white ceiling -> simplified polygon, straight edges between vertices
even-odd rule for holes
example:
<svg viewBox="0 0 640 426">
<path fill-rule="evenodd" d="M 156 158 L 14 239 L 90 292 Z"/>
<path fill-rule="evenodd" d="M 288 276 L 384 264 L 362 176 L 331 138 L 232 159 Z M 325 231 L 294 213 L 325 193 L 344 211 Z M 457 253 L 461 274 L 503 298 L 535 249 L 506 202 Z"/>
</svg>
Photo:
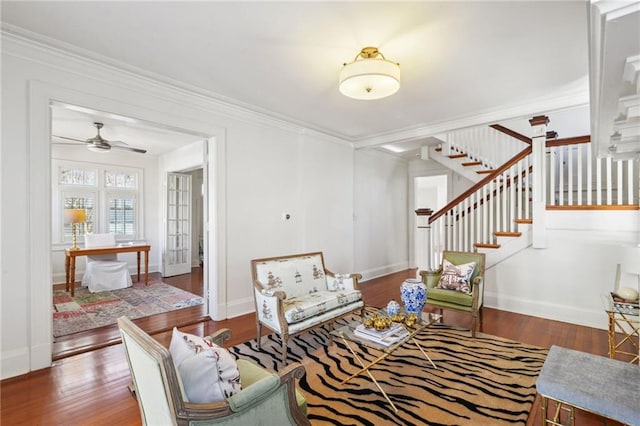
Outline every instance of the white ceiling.
<svg viewBox="0 0 640 426">
<path fill-rule="evenodd" d="M 476 116 L 500 116 L 492 113 L 529 104 L 544 105 L 545 101 L 588 92 L 588 32 L 587 4 L 582 1 L 528 1 L 494 2 L 475 1 L 375 2 L 116 2 L 2 1 L 3 29 L 25 34 L 23 29 L 64 43 L 65 47 L 102 61 L 144 73 L 246 107 L 355 142 L 378 139 L 391 140 L 410 131 Z M 392 97 L 374 101 L 358 101 L 342 96 L 336 87 L 341 64 L 352 60 L 363 46 L 377 46 L 388 59 L 399 62 L 402 72 L 402 88 Z M 90 122 L 84 124 L 84 139 L 95 134 Z M 137 147 L 142 139 L 116 136 Z"/>
</svg>

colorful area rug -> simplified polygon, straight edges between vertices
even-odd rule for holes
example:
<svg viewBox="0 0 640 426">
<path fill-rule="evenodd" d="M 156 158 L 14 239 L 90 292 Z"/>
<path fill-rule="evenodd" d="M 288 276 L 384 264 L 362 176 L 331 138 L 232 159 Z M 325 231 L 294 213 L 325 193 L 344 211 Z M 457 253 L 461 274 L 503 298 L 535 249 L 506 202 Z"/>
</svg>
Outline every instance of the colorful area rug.
<svg viewBox="0 0 640 426">
<path fill-rule="evenodd" d="M 317 329 L 294 338 L 289 345 L 289 359 L 301 362 L 306 367 L 306 375 L 300 382 L 300 387 L 306 396 L 308 404 L 308 417 L 313 425 L 507 425 L 525 425 L 536 394 L 535 383 L 547 353 L 544 349 L 480 333 L 473 340 L 468 331 L 437 324 L 416 336 L 417 340 L 434 362 L 438 369 L 433 369 L 414 344 L 404 345 L 388 358 L 371 369 L 373 375 L 399 410 L 396 414 L 366 374 L 362 374 L 343 385 L 341 381 L 359 370 L 360 366 L 340 341 L 330 344 L 331 339 L 326 329 Z M 263 337 L 262 351 L 258 351 L 255 340 L 229 349 L 238 357 L 253 359 L 264 367 L 276 370 L 280 367 L 280 340 L 273 335 Z M 374 360 L 380 352 L 360 347 L 357 351 L 367 360 Z"/>
<path fill-rule="evenodd" d="M 139 318 L 203 304 L 204 298 L 163 283 L 154 283 L 147 286 L 142 283 L 134 283 L 133 287 L 117 290 L 95 293 L 91 293 L 84 287 L 76 289 L 73 299 L 66 291 L 60 290 L 53 292 L 53 337 L 59 337 L 117 323 L 117 318 L 124 315 L 131 319 Z"/>
</svg>

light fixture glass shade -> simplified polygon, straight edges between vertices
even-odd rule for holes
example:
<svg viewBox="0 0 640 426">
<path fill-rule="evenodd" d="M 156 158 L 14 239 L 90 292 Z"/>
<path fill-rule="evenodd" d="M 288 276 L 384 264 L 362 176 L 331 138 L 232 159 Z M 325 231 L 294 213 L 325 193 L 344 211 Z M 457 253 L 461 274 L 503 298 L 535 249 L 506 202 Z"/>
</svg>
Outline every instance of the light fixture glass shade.
<svg viewBox="0 0 640 426">
<path fill-rule="evenodd" d="M 339 91 L 346 96 L 357 99 L 366 100 L 380 99 L 391 95 L 397 92 L 400 87 L 400 69 L 397 63 L 384 59 L 384 57 L 364 57 L 365 50 L 363 48 L 362 59 L 357 59 L 352 62 L 344 65 L 340 73 L 339 80 Z M 375 54 L 382 56 L 376 49 Z"/>
</svg>

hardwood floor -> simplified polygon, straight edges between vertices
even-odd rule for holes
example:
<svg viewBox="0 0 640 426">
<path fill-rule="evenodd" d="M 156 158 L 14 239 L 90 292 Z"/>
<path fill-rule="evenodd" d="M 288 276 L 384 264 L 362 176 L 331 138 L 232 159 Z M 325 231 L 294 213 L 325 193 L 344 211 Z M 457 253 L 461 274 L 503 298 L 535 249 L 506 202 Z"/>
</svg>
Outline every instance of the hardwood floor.
<svg viewBox="0 0 640 426">
<path fill-rule="evenodd" d="M 137 402 L 128 392 L 129 374 L 123 350 L 117 339 L 117 330 L 106 328 L 57 342 L 59 355 L 52 367 L 0 382 L 1 407 L 0 424 L 6 425 L 29 424 L 70 425 L 141 425 Z M 608 342 L 606 331 L 492 309 L 484 308 L 483 332 L 547 348 L 554 344 L 578 350 L 607 356 Z M 171 337 L 170 329 L 175 325 L 184 324 L 180 330 L 194 334 L 205 335 L 226 327 L 233 331 L 230 346 L 255 338 L 255 314 L 249 314 L 227 320 L 214 322 L 209 320 L 195 323 L 203 314 L 201 310 L 197 312 L 173 312 L 135 321 L 163 344 L 168 345 Z M 374 306 L 384 306 L 391 299 L 399 299 L 399 286 L 406 277 L 415 277 L 415 270 L 409 270 L 369 281 L 361 285 L 365 302 Z M 198 278 L 197 273 L 163 280 L 197 294 Z M 576 424 L 586 426 L 618 423 L 578 410 Z M 470 327 L 470 316 L 445 311 L 445 323 L 465 327 Z M 527 425 L 540 424 L 539 403 L 536 399 Z M 93 351 L 86 349 L 101 346 Z"/>
</svg>

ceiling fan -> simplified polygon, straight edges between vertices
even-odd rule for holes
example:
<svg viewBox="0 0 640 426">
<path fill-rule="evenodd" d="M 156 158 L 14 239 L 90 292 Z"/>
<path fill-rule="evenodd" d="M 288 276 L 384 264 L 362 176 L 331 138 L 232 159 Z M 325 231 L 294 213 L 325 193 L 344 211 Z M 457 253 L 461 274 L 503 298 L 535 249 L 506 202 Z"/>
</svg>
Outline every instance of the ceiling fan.
<svg viewBox="0 0 640 426">
<path fill-rule="evenodd" d="M 111 148 L 115 148 L 127 150 L 138 153 L 144 153 L 148 152 L 144 149 L 131 147 L 121 141 L 110 141 L 103 138 L 100 134 L 100 129 L 104 126 L 103 123 L 97 122 L 93 123 L 97 130 L 97 135 L 91 138 L 84 140 L 61 136 L 53 135 L 53 137 L 87 144 L 88 149 L 95 152 L 106 152 L 111 150 Z"/>
</svg>

